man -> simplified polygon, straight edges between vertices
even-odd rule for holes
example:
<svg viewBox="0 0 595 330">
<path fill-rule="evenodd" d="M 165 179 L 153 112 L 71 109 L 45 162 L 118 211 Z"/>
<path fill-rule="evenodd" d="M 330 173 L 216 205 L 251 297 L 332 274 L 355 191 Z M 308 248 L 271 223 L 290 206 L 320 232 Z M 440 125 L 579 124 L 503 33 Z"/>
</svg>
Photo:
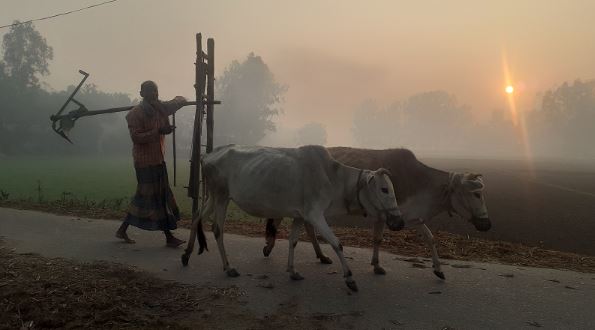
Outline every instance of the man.
<svg viewBox="0 0 595 330">
<path fill-rule="evenodd" d="M 135 243 L 126 233 L 128 226 L 132 225 L 145 230 L 159 230 L 164 232 L 167 246 L 174 248 L 186 242 L 173 236 L 171 231 L 177 228 L 177 222 L 180 218 L 179 210 L 169 185 L 166 165 L 164 161 L 165 135 L 172 133 L 174 127 L 170 125 L 168 117 L 182 107 L 186 101 L 184 97 L 178 96 L 171 101 L 163 102 L 158 99 L 158 86 L 152 81 L 146 81 L 141 84 L 140 94 L 143 100 L 129 112 L 126 117 L 131 138 L 133 142 L 133 156 L 137 182 L 137 191 L 130 204 L 126 218 L 116 233 L 116 237 L 122 239 L 128 243 Z"/>
</svg>

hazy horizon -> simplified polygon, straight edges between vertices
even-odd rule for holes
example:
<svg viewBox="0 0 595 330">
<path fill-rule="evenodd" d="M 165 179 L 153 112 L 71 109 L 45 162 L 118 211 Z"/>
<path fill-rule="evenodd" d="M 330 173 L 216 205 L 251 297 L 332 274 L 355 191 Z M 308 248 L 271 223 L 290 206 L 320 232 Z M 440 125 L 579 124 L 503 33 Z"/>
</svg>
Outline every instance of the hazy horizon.
<svg viewBox="0 0 595 330">
<path fill-rule="evenodd" d="M 425 1 L 417 3 L 337 1 L 305 1 L 286 3 L 271 0 L 254 2 L 236 1 L 215 2 L 191 1 L 120 0 L 114 3 L 70 15 L 33 23 L 54 50 L 54 59 L 50 64 L 50 75 L 41 80 L 53 89 L 60 90 L 80 80 L 79 68 L 92 74 L 88 81 L 105 91 L 127 93 L 136 98 L 140 82 L 149 78 L 158 82 L 163 99 L 179 95 L 193 98 L 195 46 L 194 34 L 201 31 L 203 38 L 214 37 L 216 45 L 216 72 L 219 76 L 233 60 L 243 60 L 251 51 L 262 57 L 279 82 L 289 86 L 283 107 L 286 111 L 276 120 L 280 126 L 293 130 L 311 121 L 326 125 L 328 135 L 327 145 L 353 145 L 352 127 L 355 108 L 365 99 L 372 99 L 385 106 L 420 92 L 442 89 L 457 96 L 458 102 L 469 106 L 474 119 L 486 120 L 494 109 L 508 110 L 503 56 L 508 64 L 519 110 L 530 111 L 536 101 L 535 95 L 566 81 L 595 78 L 595 44 L 595 23 L 591 18 L 595 5 L 593 1 L 502 1 L 489 3 L 470 1 Z M 58 0 L 54 1 L 4 0 L 0 14 L 0 24 L 8 24 L 17 19 L 23 21 L 95 4 L 96 0 Z M 9 30 L 1 29 L 0 36 Z"/>
</svg>

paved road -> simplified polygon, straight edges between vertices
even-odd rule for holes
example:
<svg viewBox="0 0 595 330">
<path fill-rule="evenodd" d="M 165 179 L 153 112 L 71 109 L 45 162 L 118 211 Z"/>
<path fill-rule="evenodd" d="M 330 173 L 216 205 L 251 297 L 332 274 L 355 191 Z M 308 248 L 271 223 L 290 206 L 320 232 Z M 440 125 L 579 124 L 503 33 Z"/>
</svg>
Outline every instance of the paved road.
<svg viewBox="0 0 595 330">
<path fill-rule="evenodd" d="M 448 327 L 459 329 L 531 329 L 541 325 L 546 329 L 589 329 L 595 324 L 595 274 L 585 274 L 573 272 L 447 260 L 444 269 L 447 279 L 444 283 L 432 274 L 430 262 L 426 262 L 427 269 L 413 267 L 403 257 L 381 252 L 381 259 L 388 274 L 384 276 L 374 275 L 369 264 L 371 253 L 368 249 L 345 248 L 360 291 L 352 295 L 345 287 L 338 262 L 332 265 L 321 265 L 315 261 L 311 247 L 305 244 L 298 245 L 296 263 L 299 271 L 307 279 L 299 282 L 291 281 L 285 273 L 287 242 L 282 239 L 269 259 L 262 256 L 263 239 L 226 234 L 227 250 L 232 263 L 243 275 L 237 278 L 227 278 L 222 271 L 221 263 L 212 236 L 208 235 L 211 251 L 201 256 L 193 255 L 187 268 L 180 266 L 181 250 L 165 249 L 161 233 L 139 231 L 131 227 L 131 236 L 138 241 L 136 245 L 127 245 L 119 242 L 112 236 L 120 223 L 113 221 L 93 220 L 0 208 L 0 236 L 19 253 L 36 252 L 48 257 L 65 257 L 84 261 L 105 260 L 133 265 L 164 278 L 186 283 L 226 287 L 236 285 L 247 293 L 242 299 L 246 304 L 241 306 L 262 317 L 280 310 L 307 315 L 316 313 L 321 317 L 341 318 L 343 325 L 359 329 L 441 329 Z M 329 246 L 322 246 L 330 257 L 334 257 Z M 178 230 L 179 236 L 187 236 L 188 230 Z"/>
</svg>

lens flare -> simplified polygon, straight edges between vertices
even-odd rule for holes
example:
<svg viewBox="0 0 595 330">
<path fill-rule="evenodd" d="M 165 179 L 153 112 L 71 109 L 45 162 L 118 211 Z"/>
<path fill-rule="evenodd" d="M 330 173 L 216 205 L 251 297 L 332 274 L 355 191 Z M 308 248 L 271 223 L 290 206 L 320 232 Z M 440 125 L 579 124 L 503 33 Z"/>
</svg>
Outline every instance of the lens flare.
<svg viewBox="0 0 595 330">
<path fill-rule="evenodd" d="M 531 176 L 535 176 L 532 160 L 532 157 L 527 129 L 523 112 L 518 110 L 516 106 L 513 82 L 507 59 L 506 52 L 503 50 L 502 57 L 503 71 L 505 82 L 505 90 L 507 97 L 512 122 L 516 130 L 517 135 L 523 147 L 523 152 L 527 167 Z"/>
</svg>

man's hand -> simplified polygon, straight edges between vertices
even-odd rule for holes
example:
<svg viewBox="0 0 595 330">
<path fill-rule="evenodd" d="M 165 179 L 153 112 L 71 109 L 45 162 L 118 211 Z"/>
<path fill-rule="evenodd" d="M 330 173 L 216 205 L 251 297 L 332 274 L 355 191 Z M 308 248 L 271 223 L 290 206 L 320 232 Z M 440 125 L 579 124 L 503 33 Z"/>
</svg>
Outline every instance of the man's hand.
<svg viewBox="0 0 595 330">
<path fill-rule="evenodd" d="M 178 103 L 183 103 L 187 102 L 186 98 L 182 96 L 177 96 L 174 98 L 174 102 L 175 101 Z"/>
<path fill-rule="evenodd" d="M 167 135 L 173 132 L 175 128 L 175 126 L 171 125 L 167 125 L 169 126 L 160 127 L 159 130 L 159 134 L 163 135 Z"/>
</svg>

